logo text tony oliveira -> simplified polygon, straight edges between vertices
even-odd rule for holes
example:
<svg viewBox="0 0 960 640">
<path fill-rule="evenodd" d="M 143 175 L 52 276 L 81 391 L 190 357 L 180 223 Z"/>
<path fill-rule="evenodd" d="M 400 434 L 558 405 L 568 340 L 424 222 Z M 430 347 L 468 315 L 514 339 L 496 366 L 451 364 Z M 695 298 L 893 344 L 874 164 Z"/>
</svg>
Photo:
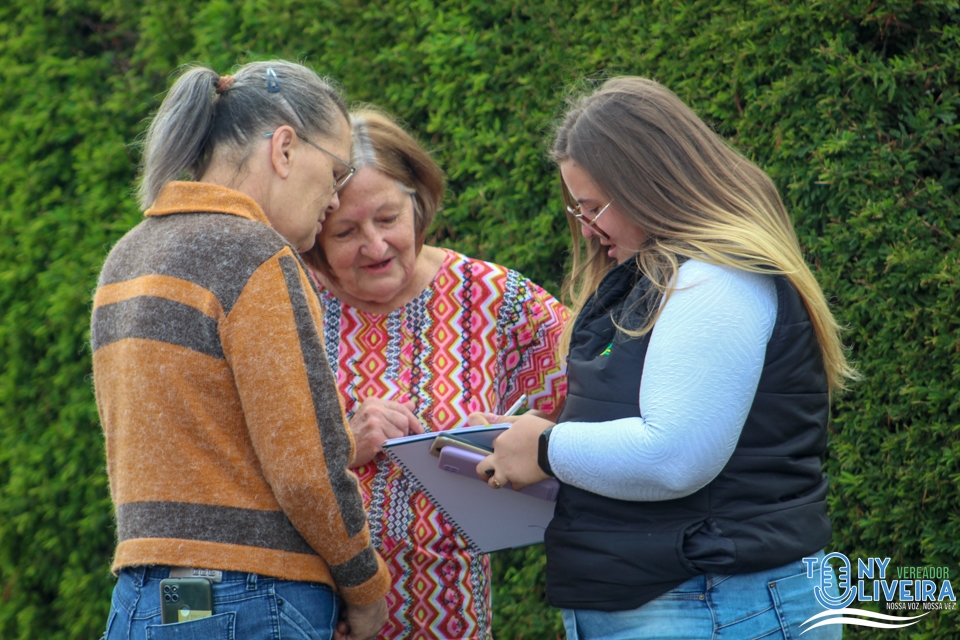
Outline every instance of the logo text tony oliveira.
<svg viewBox="0 0 960 640">
<path fill-rule="evenodd" d="M 813 578 L 817 569 L 820 569 L 820 582 L 814 589 L 814 595 L 826 611 L 809 618 L 800 627 L 808 625 L 801 634 L 819 626 L 842 624 L 887 629 L 896 629 L 913 625 L 933 610 L 956 610 L 956 601 L 949 567 L 899 567 L 894 570 L 890 566 L 890 558 L 871 557 L 857 560 L 856 568 L 845 554 L 834 552 L 821 558 L 812 557 L 802 558 L 809 578 Z M 887 615 L 850 607 L 851 603 L 884 602 L 887 610 L 925 611 L 925 613 L 911 617 Z M 839 594 L 833 595 L 835 586 Z M 835 568 L 831 561 L 838 563 Z"/>
</svg>

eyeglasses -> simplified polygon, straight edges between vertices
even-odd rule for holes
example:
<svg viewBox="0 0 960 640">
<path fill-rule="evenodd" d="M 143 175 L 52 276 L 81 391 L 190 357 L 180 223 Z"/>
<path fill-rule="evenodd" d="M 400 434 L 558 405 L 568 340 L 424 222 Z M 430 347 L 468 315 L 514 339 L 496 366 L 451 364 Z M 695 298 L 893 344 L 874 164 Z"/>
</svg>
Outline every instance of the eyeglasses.
<svg viewBox="0 0 960 640">
<path fill-rule="evenodd" d="M 562 191 L 566 206 L 567 213 L 572 216 L 582 225 L 589 228 L 594 233 L 606 241 L 611 239 L 603 230 L 596 226 L 596 222 L 600 217 L 611 205 L 612 201 L 603 206 L 595 216 L 589 218 L 582 210 L 581 205 L 574 200 L 567 187 L 561 178 Z"/>
<path fill-rule="evenodd" d="M 335 175 L 334 178 L 333 193 L 336 193 L 343 189 L 356 172 L 356 168 L 343 160 L 331 152 L 310 140 L 300 133 L 294 130 L 294 132 L 302 141 L 328 155 L 342 165 L 344 169 L 339 176 Z M 267 138 L 272 138 L 275 133 L 271 132 L 264 135 Z"/>
</svg>

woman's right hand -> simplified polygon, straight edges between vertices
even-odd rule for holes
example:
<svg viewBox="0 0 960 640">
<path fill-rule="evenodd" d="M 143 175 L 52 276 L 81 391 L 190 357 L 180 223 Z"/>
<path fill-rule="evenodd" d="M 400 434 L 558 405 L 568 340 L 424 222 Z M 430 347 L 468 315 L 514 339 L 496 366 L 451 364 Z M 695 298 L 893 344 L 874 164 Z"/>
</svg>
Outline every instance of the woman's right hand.
<svg viewBox="0 0 960 640">
<path fill-rule="evenodd" d="M 355 441 L 355 452 L 349 468 L 357 468 L 371 461 L 382 449 L 383 443 L 388 439 L 423 433 L 425 428 L 413 412 L 415 405 L 413 401 L 399 402 L 377 398 L 367 398 L 349 421 L 349 425 Z"/>
<path fill-rule="evenodd" d="M 334 640 L 371 640 L 376 637 L 388 620 L 388 609 L 385 597 L 371 604 L 362 606 L 346 605 L 342 618 L 337 624 L 334 635 Z"/>
<path fill-rule="evenodd" d="M 536 415 L 528 413 L 516 419 L 512 427 L 503 431 L 493 442 L 494 453 L 488 456 L 477 465 L 477 476 L 496 489 L 511 484 L 514 490 L 519 490 L 525 487 L 548 478 L 539 466 L 537 459 L 539 439 L 540 434 L 549 427 L 554 426 L 553 422 Z"/>
<path fill-rule="evenodd" d="M 467 426 L 481 426 L 497 424 L 512 423 L 521 417 L 516 415 L 504 416 L 492 413 L 482 412 L 473 412 L 468 415 L 467 420 Z"/>
</svg>

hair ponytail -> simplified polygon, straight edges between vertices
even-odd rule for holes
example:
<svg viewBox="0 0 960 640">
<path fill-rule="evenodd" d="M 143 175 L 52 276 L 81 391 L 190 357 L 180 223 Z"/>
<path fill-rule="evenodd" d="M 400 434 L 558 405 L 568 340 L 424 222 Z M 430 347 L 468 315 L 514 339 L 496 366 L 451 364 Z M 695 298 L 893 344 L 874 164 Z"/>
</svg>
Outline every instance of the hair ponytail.
<svg viewBox="0 0 960 640">
<path fill-rule="evenodd" d="M 138 194 L 141 207 L 145 210 L 151 206 L 164 185 L 201 164 L 207 140 L 213 126 L 214 108 L 218 95 L 215 87 L 220 78 L 213 70 L 203 67 L 191 67 L 177 79 L 147 130 L 143 147 L 143 172 Z M 192 175 L 193 180 L 199 176 Z"/>
<path fill-rule="evenodd" d="M 205 66 L 188 66 L 173 85 L 145 134 L 143 149 L 141 181 L 138 192 L 140 205 L 145 210 L 151 206 L 165 185 L 173 180 L 184 179 L 198 180 L 204 174 L 216 151 L 222 147 L 243 151 L 279 126 L 290 125 L 303 135 L 333 137 L 347 118 L 345 102 L 333 83 L 300 64 L 279 60 L 247 63 L 230 76 L 221 76 Z M 241 166 L 246 156 L 240 152 L 235 157 Z"/>
</svg>

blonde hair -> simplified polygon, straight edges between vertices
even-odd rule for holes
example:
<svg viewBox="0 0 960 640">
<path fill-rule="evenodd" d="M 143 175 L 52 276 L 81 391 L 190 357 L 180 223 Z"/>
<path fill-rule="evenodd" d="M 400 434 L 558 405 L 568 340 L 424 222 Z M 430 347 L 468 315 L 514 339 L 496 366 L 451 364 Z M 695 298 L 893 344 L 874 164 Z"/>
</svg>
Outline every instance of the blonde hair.
<svg viewBox="0 0 960 640">
<path fill-rule="evenodd" d="M 844 389 L 846 379 L 857 375 L 848 364 L 839 337 L 840 330 L 818 284 L 805 263 L 791 221 L 770 177 L 721 139 L 673 93 L 653 80 L 636 77 L 619 77 L 605 82 L 598 90 L 573 102 L 557 131 L 551 155 L 558 164 L 570 160 L 583 169 L 606 197 L 612 200 L 618 214 L 642 228 L 646 236 L 635 259 L 641 272 L 651 280 L 649 308 L 658 309 L 639 327 L 622 328 L 634 338 L 650 331 L 659 316 L 659 300 L 668 298 L 682 256 L 757 273 L 786 276 L 804 301 L 816 333 L 831 390 Z M 596 236 L 583 240 L 577 220 L 568 216 L 574 245 L 572 270 L 564 289 L 577 314 L 617 262 L 607 257 Z M 571 200 L 564 184 L 564 199 Z"/>
<path fill-rule="evenodd" d="M 414 217 L 416 248 L 418 255 L 423 245 L 429 228 L 442 203 L 445 187 L 445 180 L 443 172 L 427 151 L 391 117 L 377 108 L 367 106 L 350 112 L 352 140 L 351 163 L 358 170 L 366 166 L 377 169 L 397 182 L 401 188 L 412 196 L 414 205 Z M 303 255 L 306 262 L 329 278 L 336 279 L 319 242 Z"/>
</svg>

